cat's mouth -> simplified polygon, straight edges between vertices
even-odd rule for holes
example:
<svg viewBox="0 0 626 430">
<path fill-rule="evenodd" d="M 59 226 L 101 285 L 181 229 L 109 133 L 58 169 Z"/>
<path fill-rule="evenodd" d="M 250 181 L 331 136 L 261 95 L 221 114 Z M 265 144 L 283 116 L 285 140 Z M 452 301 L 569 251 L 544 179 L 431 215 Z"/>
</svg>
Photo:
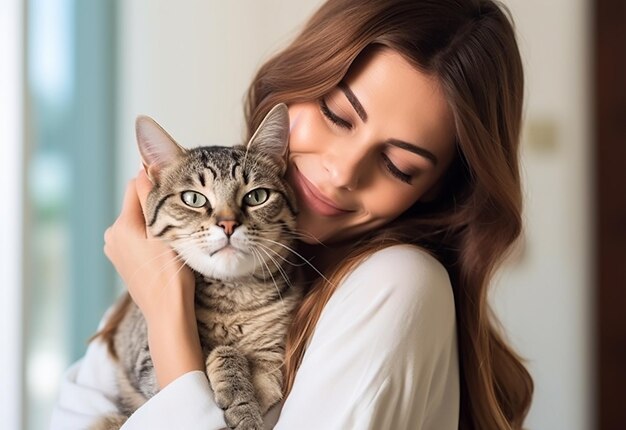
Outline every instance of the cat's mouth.
<svg viewBox="0 0 626 430">
<path fill-rule="evenodd" d="M 256 269 L 254 254 L 250 251 L 232 244 L 224 242 L 213 246 L 197 246 L 192 249 L 188 248 L 183 249 L 182 253 L 188 265 L 194 270 L 204 275 L 218 279 L 234 278 L 248 275 Z"/>
<path fill-rule="evenodd" d="M 240 254 L 248 254 L 248 253 L 239 248 L 236 247 L 231 244 L 233 243 L 227 243 L 226 245 L 220 248 L 209 253 L 210 257 L 212 257 L 218 254 L 225 256 L 233 255 L 234 256 Z"/>
</svg>

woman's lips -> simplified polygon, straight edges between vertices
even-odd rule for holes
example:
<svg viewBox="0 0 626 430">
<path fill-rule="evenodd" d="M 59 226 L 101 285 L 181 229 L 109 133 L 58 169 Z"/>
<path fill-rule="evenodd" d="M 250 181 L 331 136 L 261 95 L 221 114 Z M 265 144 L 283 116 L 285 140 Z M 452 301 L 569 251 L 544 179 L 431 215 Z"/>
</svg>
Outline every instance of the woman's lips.
<svg viewBox="0 0 626 430">
<path fill-rule="evenodd" d="M 298 169 L 294 167 L 293 174 L 297 191 L 305 205 L 320 215 L 329 217 L 343 215 L 354 211 L 339 208 L 336 204 L 326 197 L 309 181 L 301 173 Z"/>
</svg>

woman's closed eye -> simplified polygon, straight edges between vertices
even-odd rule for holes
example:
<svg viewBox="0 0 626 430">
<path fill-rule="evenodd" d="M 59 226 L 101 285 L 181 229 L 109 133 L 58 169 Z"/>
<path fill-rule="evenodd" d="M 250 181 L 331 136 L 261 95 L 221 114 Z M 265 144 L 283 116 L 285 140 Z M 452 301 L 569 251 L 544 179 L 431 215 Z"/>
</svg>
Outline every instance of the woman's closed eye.
<svg viewBox="0 0 626 430">
<path fill-rule="evenodd" d="M 338 115 L 332 111 L 331 111 L 326 102 L 325 98 L 321 98 L 319 102 L 321 111 L 328 121 L 337 126 L 343 128 L 350 130 L 353 128 L 353 125 L 348 121 L 342 118 Z"/>
<path fill-rule="evenodd" d="M 410 184 L 412 179 L 412 175 L 406 173 L 399 169 L 384 152 L 381 155 L 384 165 L 391 175 L 405 183 Z"/>
<path fill-rule="evenodd" d="M 325 98 L 321 98 L 319 102 L 321 112 L 327 120 L 335 126 L 348 130 L 352 130 L 353 126 L 351 123 L 338 115 L 329 108 Z M 385 153 L 381 153 L 381 157 L 383 166 L 393 177 L 410 185 L 412 179 L 411 175 L 404 172 L 393 163 L 389 157 Z"/>
</svg>

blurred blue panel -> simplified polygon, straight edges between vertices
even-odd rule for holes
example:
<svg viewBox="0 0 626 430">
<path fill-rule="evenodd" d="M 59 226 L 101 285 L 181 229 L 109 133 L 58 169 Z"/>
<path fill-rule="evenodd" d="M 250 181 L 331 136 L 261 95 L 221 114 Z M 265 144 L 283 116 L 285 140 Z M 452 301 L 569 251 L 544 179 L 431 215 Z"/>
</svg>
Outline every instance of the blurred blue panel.
<svg viewBox="0 0 626 430">
<path fill-rule="evenodd" d="M 114 271 L 102 252 L 104 230 L 114 220 L 115 130 L 115 62 L 116 2 L 108 0 L 28 0 L 27 5 L 27 85 L 28 107 L 27 115 L 29 150 L 26 162 L 27 188 L 26 202 L 28 217 L 26 221 L 25 262 L 25 325 L 26 393 L 24 419 L 26 429 L 47 428 L 51 408 L 56 398 L 59 380 L 63 371 L 85 351 L 89 337 L 95 333 L 100 318 L 113 299 L 115 282 Z"/>
</svg>

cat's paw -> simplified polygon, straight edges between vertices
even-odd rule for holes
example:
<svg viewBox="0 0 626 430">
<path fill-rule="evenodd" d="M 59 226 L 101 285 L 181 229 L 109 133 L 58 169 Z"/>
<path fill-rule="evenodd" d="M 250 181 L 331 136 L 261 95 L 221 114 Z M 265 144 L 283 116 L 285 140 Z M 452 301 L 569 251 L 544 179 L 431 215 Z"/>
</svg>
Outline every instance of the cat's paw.
<svg viewBox="0 0 626 430">
<path fill-rule="evenodd" d="M 209 382 L 214 393 L 216 402 L 220 408 L 225 410 L 235 402 L 240 403 L 253 400 L 255 395 L 253 386 L 251 380 L 249 366 L 247 359 L 237 349 L 227 346 L 219 346 L 212 350 L 207 359 L 206 364 L 206 369 Z"/>
<path fill-rule="evenodd" d="M 237 394 L 236 390 L 234 389 L 226 383 L 218 383 L 210 382 L 213 389 L 215 401 L 218 406 L 223 410 L 228 409 L 232 405 Z"/>
<path fill-rule="evenodd" d="M 224 415 L 226 423 L 231 429 L 240 430 L 263 430 L 263 421 L 258 404 L 255 402 L 245 402 L 230 406 L 229 408 L 224 411 Z"/>
<path fill-rule="evenodd" d="M 249 364 L 247 358 L 234 347 L 226 346 L 217 346 L 208 356 L 206 364 L 207 374 L 217 405 L 224 410 L 225 421 L 230 428 L 240 430 L 263 430 L 263 424 L 261 410 L 255 395 L 255 390 L 251 380 Z"/>
<path fill-rule="evenodd" d="M 235 348 L 228 346 L 218 346 L 208 355 L 206 363 L 206 369 L 207 375 L 215 396 L 215 400 L 220 408 L 226 409 L 234 403 L 242 403 L 255 401 L 255 394 L 250 375 L 250 367 L 248 363 L 248 359 Z"/>
<path fill-rule="evenodd" d="M 242 389 L 241 385 L 248 385 L 250 381 L 243 381 L 235 379 L 231 379 L 228 383 L 225 379 L 218 384 L 213 385 L 215 402 L 224 412 L 225 420 L 230 429 L 245 430 L 259 430 L 263 429 L 263 424 L 260 406 L 250 389 Z"/>
</svg>

